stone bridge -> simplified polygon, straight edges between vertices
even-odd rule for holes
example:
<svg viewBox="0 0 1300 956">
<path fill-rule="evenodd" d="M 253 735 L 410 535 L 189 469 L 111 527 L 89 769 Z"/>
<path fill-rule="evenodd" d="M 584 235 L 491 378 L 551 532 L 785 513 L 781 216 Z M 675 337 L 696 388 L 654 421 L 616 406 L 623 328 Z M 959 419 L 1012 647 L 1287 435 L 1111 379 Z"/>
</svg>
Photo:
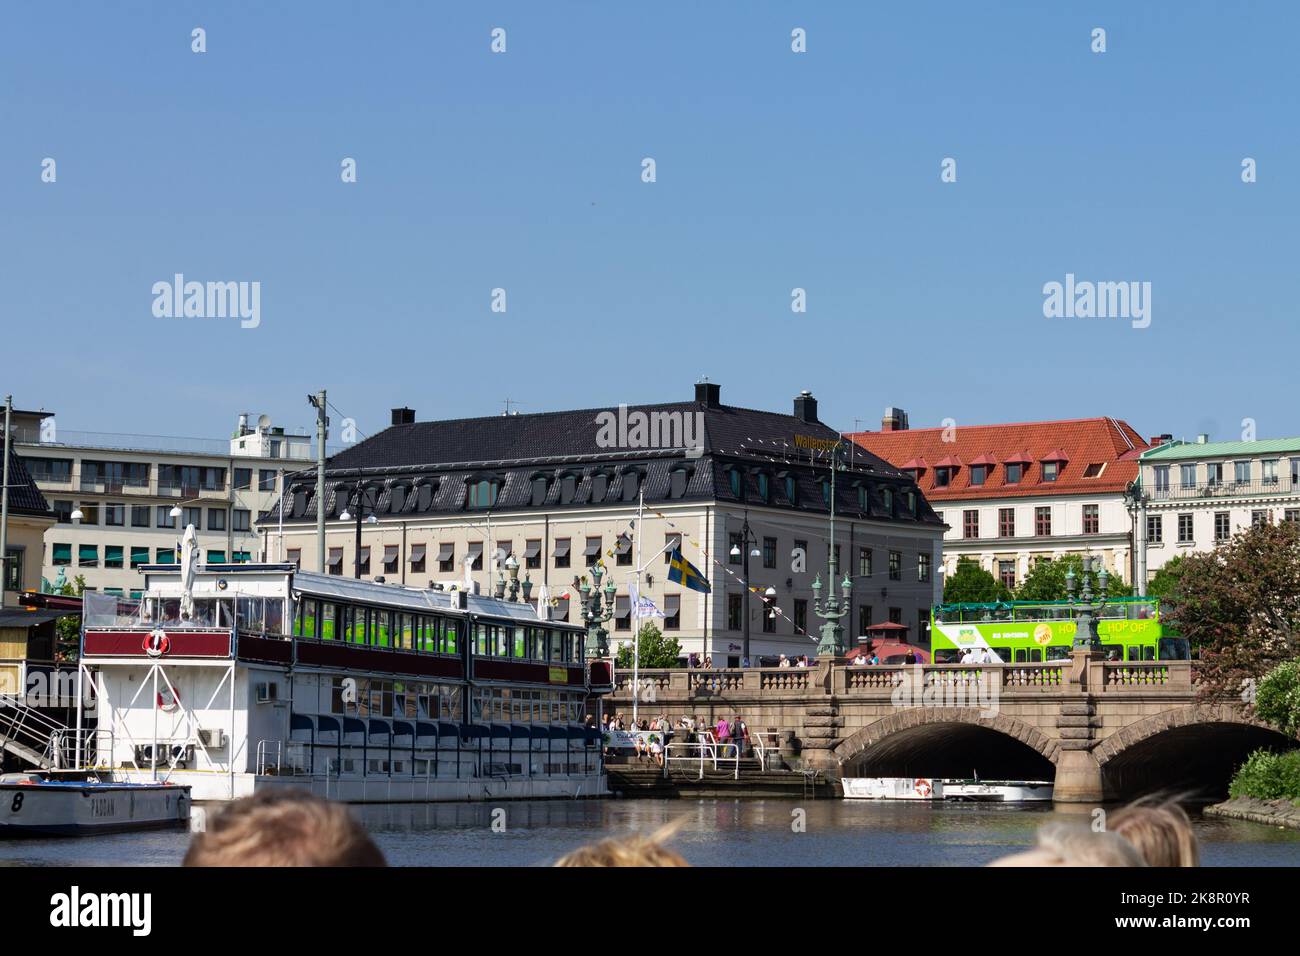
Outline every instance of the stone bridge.
<svg viewBox="0 0 1300 956">
<path fill-rule="evenodd" d="M 640 671 L 638 709 L 641 717 L 694 715 L 704 723 L 739 714 L 751 730 L 793 735 L 801 766 L 837 776 L 920 776 L 1053 779 L 1058 802 L 1092 802 L 1133 797 L 1147 792 L 1222 795 L 1235 767 L 1256 747 L 1293 747 L 1296 742 L 1252 718 L 1238 700 L 1205 700 L 1194 689 L 1192 661 L 1116 663 L 1079 650 L 1069 659 L 1044 663 L 989 665 L 892 665 L 854 666 L 826 661 L 813 668 L 665 669 Z M 631 716 L 632 673 L 617 671 L 614 696 L 604 705 Z"/>
</svg>

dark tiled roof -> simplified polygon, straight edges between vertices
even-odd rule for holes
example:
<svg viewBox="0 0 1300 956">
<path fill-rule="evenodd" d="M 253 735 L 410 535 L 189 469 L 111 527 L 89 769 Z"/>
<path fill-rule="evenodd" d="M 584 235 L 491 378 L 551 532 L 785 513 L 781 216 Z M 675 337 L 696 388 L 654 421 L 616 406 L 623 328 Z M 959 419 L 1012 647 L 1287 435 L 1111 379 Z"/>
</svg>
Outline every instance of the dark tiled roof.
<svg viewBox="0 0 1300 956">
<path fill-rule="evenodd" d="M 687 402 L 627 408 L 626 415 L 675 416 L 680 423 L 698 412 L 702 417 L 702 430 L 693 423 L 685 430 L 699 445 L 698 454 L 688 454 L 680 447 L 629 447 L 634 442 L 607 441 L 610 433 L 601 434 L 602 413 L 620 416 L 617 409 L 591 409 L 395 425 L 328 459 L 326 514 L 335 517 L 358 478 L 372 483 L 377 513 L 394 516 L 466 511 L 469 484 L 487 478 L 501 483 L 493 511 L 537 508 L 549 510 L 636 501 L 626 473 L 638 474 L 647 503 L 686 499 L 761 504 L 758 475 L 767 474 L 771 506 L 826 511 L 820 480 L 828 474 L 826 452 L 810 452 L 807 446 L 839 440 L 841 436 L 827 425 L 777 413 Z M 886 518 L 883 488 L 892 487 L 899 520 L 937 522 L 937 517 L 919 495 L 915 517 L 901 507 L 907 491 L 916 489 L 910 478 L 872 453 L 854 447 L 849 470 L 836 477 L 836 512 L 850 516 Z M 314 469 L 292 475 L 287 487 L 300 492 L 286 508 L 285 521 L 315 521 Z M 684 493 L 669 499 L 673 472 L 684 467 L 688 473 Z M 739 467 L 743 478 L 741 495 L 733 495 L 728 470 Z M 574 477 L 573 497 L 562 502 L 562 477 Z M 533 482 L 546 478 L 545 496 L 535 505 Z M 796 482 L 795 503 L 785 499 L 786 475 Z M 426 508 L 420 508 L 419 485 L 432 486 Z M 869 484 L 865 511 L 855 482 Z M 601 475 L 605 480 L 604 497 L 592 498 Z M 275 507 L 258 523 L 278 520 Z"/>
<path fill-rule="evenodd" d="M 31 477 L 22 458 L 11 448 L 10 452 L 9 495 L 9 508 L 11 512 L 42 515 L 50 513 L 50 506 Z"/>
</svg>

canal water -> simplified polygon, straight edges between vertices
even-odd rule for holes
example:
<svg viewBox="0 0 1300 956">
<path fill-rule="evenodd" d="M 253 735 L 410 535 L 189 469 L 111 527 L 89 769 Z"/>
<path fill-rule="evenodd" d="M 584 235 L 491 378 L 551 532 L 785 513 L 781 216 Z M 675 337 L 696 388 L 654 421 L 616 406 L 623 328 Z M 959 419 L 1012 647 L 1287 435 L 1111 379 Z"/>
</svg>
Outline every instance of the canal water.
<svg viewBox="0 0 1300 956">
<path fill-rule="evenodd" d="M 776 866 L 979 866 L 1033 843 L 1035 827 L 1050 819 L 1090 820 L 1087 809 L 1077 811 L 967 804 L 934 805 L 820 800 L 610 800 L 507 802 L 499 804 L 373 805 L 353 807 L 393 865 L 466 866 L 546 866 L 571 849 L 606 836 L 648 830 L 681 817 L 685 822 L 671 844 L 693 865 Z M 185 832 L 126 834 L 84 839 L 0 840 L 0 866 L 179 865 L 190 837 Z M 1300 832 L 1241 822 L 1208 819 L 1195 815 L 1195 827 L 1207 866 L 1300 866 Z"/>
</svg>

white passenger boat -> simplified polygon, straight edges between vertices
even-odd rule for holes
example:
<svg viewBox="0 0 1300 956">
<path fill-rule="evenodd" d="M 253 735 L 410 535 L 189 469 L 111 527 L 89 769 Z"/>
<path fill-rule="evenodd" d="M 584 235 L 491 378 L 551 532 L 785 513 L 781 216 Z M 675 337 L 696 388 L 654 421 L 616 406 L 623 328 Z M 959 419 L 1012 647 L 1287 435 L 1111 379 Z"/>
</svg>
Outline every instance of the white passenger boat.
<svg viewBox="0 0 1300 956">
<path fill-rule="evenodd" d="M 12 773 L 0 776 L 0 838 L 19 836 L 77 836 L 139 830 L 183 827 L 188 825 L 191 811 L 190 787 L 169 784 L 138 784 L 105 782 L 92 775 L 53 776 L 42 773 Z"/>
<path fill-rule="evenodd" d="M 859 800 L 907 800 L 928 802 L 943 799 L 943 781 L 933 778 L 893 777 L 857 777 L 841 779 L 844 799 Z"/>
<path fill-rule="evenodd" d="M 1051 801 L 1053 797 L 1053 783 L 1046 781 L 987 781 L 975 779 L 965 780 L 946 779 L 941 781 L 945 800 L 967 802 L 1028 802 Z"/>
<path fill-rule="evenodd" d="M 584 630 L 520 600 L 486 597 L 460 590 L 409 587 L 299 571 L 294 564 L 194 564 L 146 566 L 139 610 L 106 619 L 86 616 L 80 672 L 93 697 L 71 738 L 79 743 L 69 762 L 116 781 L 188 783 L 197 801 L 234 799 L 270 787 L 296 787 L 344 802 L 389 802 L 594 796 L 608 794 L 597 716 L 599 695 L 612 688 L 609 661 L 584 662 Z"/>
</svg>

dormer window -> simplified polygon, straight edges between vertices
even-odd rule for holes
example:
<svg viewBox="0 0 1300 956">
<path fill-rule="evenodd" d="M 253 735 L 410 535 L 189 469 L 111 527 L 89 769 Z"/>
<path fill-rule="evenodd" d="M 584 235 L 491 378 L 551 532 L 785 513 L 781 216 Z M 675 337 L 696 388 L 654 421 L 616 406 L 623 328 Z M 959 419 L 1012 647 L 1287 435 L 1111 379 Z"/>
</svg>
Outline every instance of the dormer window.
<svg viewBox="0 0 1300 956">
<path fill-rule="evenodd" d="M 737 499 L 743 499 L 743 474 L 739 468 L 733 467 L 727 468 L 727 474 L 730 491 L 732 496 Z"/>
<path fill-rule="evenodd" d="M 419 484 L 416 496 L 416 510 L 420 512 L 426 512 L 431 510 L 436 489 L 436 484 L 431 481 L 424 481 Z"/>
<path fill-rule="evenodd" d="M 942 488 L 950 485 L 952 476 L 952 469 L 948 467 L 935 467 L 935 488 Z"/>
<path fill-rule="evenodd" d="M 972 465 L 970 469 L 970 484 L 973 486 L 981 486 L 985 484 L 988 472 L 987 466 L 981 465 Z"/>
<path fill-rule="evenodd" d="M 546 501 L 548 488 L 548 483 L 546 477 L 542 475 L 536 475 L 531 479 L 530 484 L 531 495 L 530 496 L 531 505 L 535 507 L 539 507 L 544 505 Z"/>
<path fill-rule="evenodd" d="M 782 487 L 784 495 L 788 503 L 792 506 L 798 505 L 798 489 L 797 480 L 794 475 L 787 472 L 783 472 L 778 475 L 782 482 Z"/>
<path fill-rule="evenodd" d="M 689 475 L 688 469 L 683 466 L 677 466 L 670 472 L 669 493 L 669 498 L 682 498 L 686 493 Z"/>
<path fill-rule="evenodd" d="M 604 501 L 608 491 L 609 478 L 607 474 L 603 473 L 597 473 L 592 476 L 591 483 L 591 499 L 592 503 L 599 503 Z"/>
<path fill-rule="evenodd" d="M 559 478 L 560 483 L 559 504 L 571 504 L 576 494 L 577 482 L 577 477 L 572 474 L 564 474 Z"/>
<path fill-rule="evenodd" d="M 830 480 L 824 478 L 820 480 L 823 499 L 826 506 L 830 507 L 832 499 L 832 484 Z"/>
<path fill-rule="evenodd" d="M 870 513 L 870 503 L 869 499 L 870 489 L 868 485 L 860 482 L 856 486 L 856 491 L 858 508 L 862 513 Z"/>
<path fill-rule="evenodd" d="M 1044 461 L 1042 464 L 1042 481 L 1047 482 L 1054 482 L 1059 477 L 1060 463 L 1055 461 Z"/>
<path fill-rule="evenodd" d="M 629 469 L 622 474 L 622 498 L 624 502 L 636 501 L 639 495 L 641 475 L 636 469 Z"/>
<path fill-rule="evenodd" d="M 882 491 L 882 497 L 885 511 L 887 515 L 892 517 L 894 509 L 894 494 L 892 489 L 885 487 Z"/>
<path fill-rule="evenodd" d="M 1091 463 L 1086 466 L 1082 477 L 1086 479 L 1096 478 L 1101 476 L 1105 469 L 1105 463 Z"/>
<path fill-rule="evenodd" d="M 389 512 L 393 514 L 399 514 L 404 509 L 407 497 L 408 486 L 402 483 L 394 483 L 390 489 Z"/>
<path fill-rule="evenodd" d="M 1017 484 L 1022 480 L 1023 474 L 1023 464 L 1017 462 L 1015 463 L 1007 463 L 1004 473 L 1005 477 L 1006 484 Z"/>
<path fill-rule="evenodd" d="M 492 479 L 479 479 L 471 482 L 468 489 L 468 507 L 472 509 L 490 508 L 496 503 L 499 487 L 499 481 Z"/>
<path fill-rule="evenodd" d="M 770 502 L 770 479 L 769 475 L 763 472 L 759 472 L 756 476 L 756 482 L 759 500 L 764 503 Z"/>
</svg>

